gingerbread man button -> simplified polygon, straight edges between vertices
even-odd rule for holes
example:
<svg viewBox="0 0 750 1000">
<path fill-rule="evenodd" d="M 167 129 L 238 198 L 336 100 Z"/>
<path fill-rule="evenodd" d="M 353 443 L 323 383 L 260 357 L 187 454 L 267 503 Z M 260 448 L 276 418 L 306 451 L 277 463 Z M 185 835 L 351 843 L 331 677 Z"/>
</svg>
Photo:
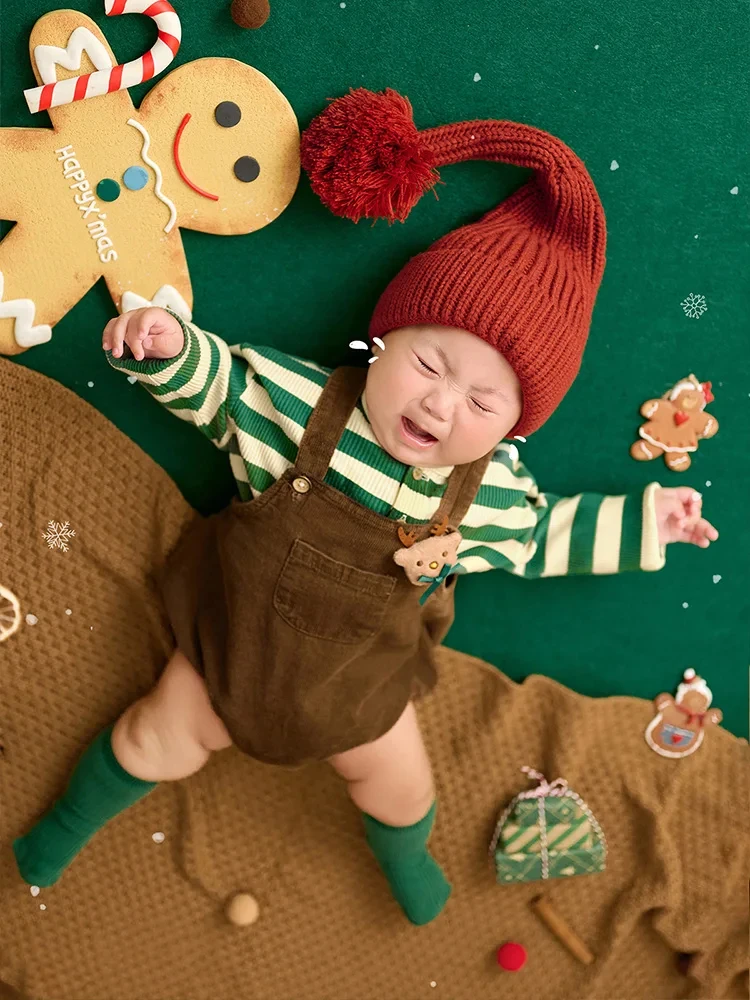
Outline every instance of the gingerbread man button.
<svg viewBox="0 0 750 1000">
<path fill-rule="evenodd" d="M 702 745 L 706 724 L 716 725 L 722 721 L 723 715 L 719 709 L 709 710 L 712 700 L 712 694 L 704 679 L 698 676 L 693 668 L 684 671 L 684 682 L 679 685 L 675 699 L 667 693 L 661 694 L 653 701 L 658 712 L 645 731 L 645 739 L 649 746 L 661 756 L 673 758 L 685 757 L 695 752 Z"/>
<path fill-rule="evenodd" d="M 95 21 L 74 10 L 55 10 L 37 20 L 30 37 L 31 60 L 38 86 L 25 92 L 32 112 L 48 112 L 53 128 L 0 128 L 0 217 L 19 222 L 0 244 L 0 353 L 14 354 L 50 340 L 52 328 L 102 276 L 119 312 L 150 304 L 169 306 L 189 321 L 192 307 L 192 288 L 179 229 L 186 228 L 222 236 L 251 233 L 274 221 L 290 202 L 299 181 L 299 128 L 290 103 L 266 76 L 243 62 L 226 58 L 202 58 L 176 68 L 150 90 L 137 111 L 126 88 L 157 76 L 178 52 L 181 37 L 180 20 L 168 0 L 105 0 L 106 14 L 145 14 L 155 21 L 160 34 L 152 49 L 139 58 L 120 66 Z"/>
</svg>

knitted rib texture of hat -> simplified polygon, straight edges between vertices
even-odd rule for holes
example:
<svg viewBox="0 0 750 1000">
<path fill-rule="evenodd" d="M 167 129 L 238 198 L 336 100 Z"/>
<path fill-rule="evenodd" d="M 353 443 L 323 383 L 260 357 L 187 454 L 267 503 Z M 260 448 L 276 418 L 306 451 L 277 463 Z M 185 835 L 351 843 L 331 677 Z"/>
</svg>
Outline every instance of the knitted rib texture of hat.
<svg viewBox="0 0 750 1000">
<path fill-rule="evenodd" d="M 395 328 L 423 324 L 454 327 L 471 332 L 499 350 L 514 369 L 523 390 L 523 413 L 512 434 L 527 435 L 538 429 L 558 407 L 578 373 L 605 264 L 607 220 L 593 182 L 582 161 L 560 139 L 528 125 L 504 120 L 477 120 L 417 131 L 410 102 L 391 89 L 376 94 L 361 88 L 335 100 L 313 120 L 302 136 L 302 165 L 309 174 L 313 190 L 334 213 L 351 219 L 374 218 L 404 221 L 422 194 L 439 182 L 437 167 L 474 159 L 505 162 L 536 171 L 531 179 L 477 222 L 456 229 L 410 260 L 388 285 L 376 307 L 370 326 L 370 337 L 382 337 Z"/>
</svg>

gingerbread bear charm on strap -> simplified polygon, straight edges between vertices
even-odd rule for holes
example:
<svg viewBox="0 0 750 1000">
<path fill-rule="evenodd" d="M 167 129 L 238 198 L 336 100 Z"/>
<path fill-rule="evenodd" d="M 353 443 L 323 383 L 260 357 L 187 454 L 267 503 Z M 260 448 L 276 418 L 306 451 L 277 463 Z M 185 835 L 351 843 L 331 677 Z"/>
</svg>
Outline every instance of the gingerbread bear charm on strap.
<svg viewBox="0 0 750 1000">
<path fill-rule="evenodd" d="M 724 717 L 719 709 L 708 710 L 712 700 L 712 694 L 704 679 L 696 675 L 695 669 L 690 668 L 684 671 L 684 682 L 678 686 L 676 698 L 666 693 L 661 694 L 653 701 L 658 712 L 645 731 L 645 740 L 653 750 L 662 756 L 676 758 L 688 756 L 699 748 L 703 740 L 705 726 L 709 724 L 718 725 Z"/>
<path fill-rule="evenodd" d="M 630 451 L 631 456 L 638 461 L 649 461 L 663 454 L 666 466 L 673 471 L 685 471 L 691 464 L 690 453 L 697 451 L 699 440 L 711 437 L 717 433 L 719 426 L 715 418 L 705 412 L 705 406 L 714 399 L 711 389 L 711 382 L 700 383 L 693 374 L 680 381 L 660 399 L 650 399 L 641 406 L 640 412 L 648 421 L 639 428 L 640 440 L 632 445 Z"/>
<path fill-rule="evenodd" d="M 410 582 L 416 585 L 430 584 L 420 598 L 420 604 L 424 604 L 429 597 L 456 568 L 458 547 L 462 538 L 461 533 L 449 525 L 445 516 L 440 522 L 429 526 L 429 535 L 421 540 L 416 539 L 420 531 L 416 526 L 407 531 L 400 525 L 397 533 L 404 547 L 396 551 L 393 558 L 397 565 L 402 566 Z"/>
</svg>

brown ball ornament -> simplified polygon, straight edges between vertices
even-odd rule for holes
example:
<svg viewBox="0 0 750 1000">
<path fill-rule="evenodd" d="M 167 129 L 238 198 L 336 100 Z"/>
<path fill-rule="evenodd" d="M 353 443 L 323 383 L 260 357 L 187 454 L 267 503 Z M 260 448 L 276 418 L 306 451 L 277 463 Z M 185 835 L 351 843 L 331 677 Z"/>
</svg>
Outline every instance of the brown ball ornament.
<svg viewBox="0 0 750 1000">
<path fill-rule="evenodd" d="M 234 22 L 241 27 L 249 29 L 256 29 L 261 27 L 267 20 L 270 14 L 269 0 L 232 0 L 230 12 Z"/>
</svg>

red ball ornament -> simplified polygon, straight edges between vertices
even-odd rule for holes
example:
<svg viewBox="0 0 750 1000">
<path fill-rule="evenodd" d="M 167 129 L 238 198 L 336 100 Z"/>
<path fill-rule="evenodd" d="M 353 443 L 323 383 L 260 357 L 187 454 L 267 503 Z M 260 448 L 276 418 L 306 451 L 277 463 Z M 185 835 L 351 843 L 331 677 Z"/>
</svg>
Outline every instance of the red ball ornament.
<svg viewBox="0 0 750 1000">
<path fill-rule="evenodd" d="M 521 944 L 514 942 L 507 942 L 498 948 L 497 953 L 497 961 L 499 966 L 506 971 L 516 972 L 523 968 L 527 959 L 527 953 L 525 949 Z"/>
</svg>

